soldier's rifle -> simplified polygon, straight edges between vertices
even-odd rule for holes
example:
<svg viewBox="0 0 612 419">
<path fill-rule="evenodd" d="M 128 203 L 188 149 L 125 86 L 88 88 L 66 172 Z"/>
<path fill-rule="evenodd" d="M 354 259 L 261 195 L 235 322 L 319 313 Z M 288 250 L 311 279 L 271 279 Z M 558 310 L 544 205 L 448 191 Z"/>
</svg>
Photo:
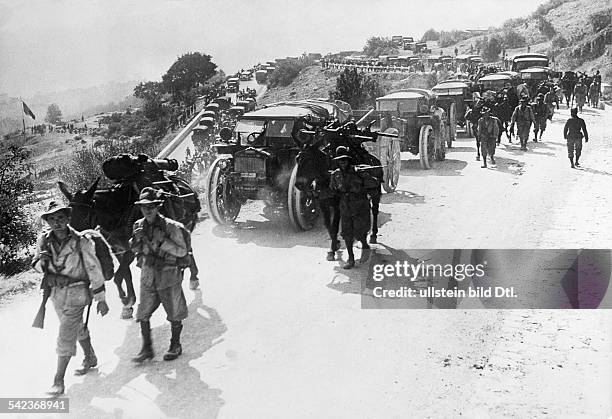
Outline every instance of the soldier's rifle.
<svg viewBox="0 0 612 419">
<path fill-rule="evenodd" d="M 46 268 L 43 271 L 43 276 L 41 285 L 41 289 L 43 289 L 43 295 L 42 300 L 33 322 L 32 327 L 43 329 L 44 327 L 44 321 L 46 313 L 46 306 L 47 302 L 50 297 L 52 288 L 51 282 L 64 282 L 69 283 L 72 278 L 68 276 L 62 274 L 54 273 L 49 272 Z"/>
</svg>

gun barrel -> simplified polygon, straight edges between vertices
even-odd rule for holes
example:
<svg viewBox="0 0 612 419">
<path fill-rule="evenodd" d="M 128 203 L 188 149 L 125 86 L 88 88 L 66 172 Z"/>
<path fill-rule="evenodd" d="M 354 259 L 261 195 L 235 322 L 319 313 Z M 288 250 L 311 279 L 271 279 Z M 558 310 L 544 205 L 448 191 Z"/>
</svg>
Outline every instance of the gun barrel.
<svg viewBox="0 0 612 419">
<path fill-rule="evenodd" d="M 356 122 L 357 127 L 358 126 L 362 123 L 374 112 L 374 108 L 371 108 L 363 117 Z"/>
<path fill-rule="evenodd" d="M 160 169 L 168 171 L 174 171 L 178 170 L 179 164 L 178 166 L 178 161 L 175 159 L 171 159 L 166 158 L 162 159 L 151 159 L 158 167 Z"/>
<path fill-rule="evenodd" d="M 376 133 L 378 136 L 394 138 L 398 138 L 399 136 L 398 134 L 394 134 L 381 132 L 376 132 Z"/>
</svg>

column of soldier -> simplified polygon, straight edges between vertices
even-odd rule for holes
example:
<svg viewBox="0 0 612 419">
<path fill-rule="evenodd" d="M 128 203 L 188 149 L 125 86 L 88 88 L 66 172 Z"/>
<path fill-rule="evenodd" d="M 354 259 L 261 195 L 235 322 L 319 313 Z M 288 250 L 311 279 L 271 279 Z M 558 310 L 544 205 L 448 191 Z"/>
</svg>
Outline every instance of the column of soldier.
<svg viewBox="0 0 612 419">
<path fill-rule="evenodd" d="M 516 126 L 521 149 L 526 152 L 532 125 L 533 127 L 533 142 L 541 141 L 548 121 L 552 120 L 555 109 L 559 109 L 560 96 L 563 91 L 571 115 L 564 127 L 564 135 L 567 145 L 570 167 L 580 166 L 579 159 L 581 155 L 583 138 L 588 143 L 588 132 L 584 120 L 577 115 L 582 112 L 584 104 L 588 101 L 594 109 L 598 107 L 601 88 L 601 77 L 598 70 L 588 83 L 585 74 L 581 75 L 571 89 L 561 88 L 551 81 L 544 81 L 531 89 L 524 83 L 519 84 L 515 90 L 509 85 L 494 98 L 485 98 L 479 97 L 474 105 L 466 114 L 466 119 L 472 122 L 477 142 L 477 161 L 483 156 L 483 168 L 487 168 L 487 156 L 490 156 L 491 165 L 496 163 L 494 158 L 496 145 L 500 143 L 502 131 L 506 129 L 506 123 L 510 124 L 507 133 L 510 143 Z M 572 107 L 575 99 L 576 107 Z"/>
</svg>

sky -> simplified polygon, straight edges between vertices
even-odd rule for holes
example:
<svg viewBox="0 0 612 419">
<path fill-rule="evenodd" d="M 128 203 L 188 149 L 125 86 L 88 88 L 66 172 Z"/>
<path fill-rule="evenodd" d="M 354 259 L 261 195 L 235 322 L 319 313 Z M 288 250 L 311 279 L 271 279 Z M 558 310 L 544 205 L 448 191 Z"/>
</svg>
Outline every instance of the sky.
<svg viewBox="0 0 612 419">
<path fill-rule="evenodd" d="M 99 85 L 114 81 L 159 80 L 181 54 L 197 51 L 211 55 L 212 61 L 228 74 L 261 62 L 311 52 L 327 53 L 349 50 L 361 50 L 369 37 L 400 35 L 420 38 L 425 30 L 480 29 L 501 25 L 506 19 L 530 15 L 543 0 L 283 0 L 0 0 L 0 93 L 26 97 L 35 94 Z"/>
</svg>

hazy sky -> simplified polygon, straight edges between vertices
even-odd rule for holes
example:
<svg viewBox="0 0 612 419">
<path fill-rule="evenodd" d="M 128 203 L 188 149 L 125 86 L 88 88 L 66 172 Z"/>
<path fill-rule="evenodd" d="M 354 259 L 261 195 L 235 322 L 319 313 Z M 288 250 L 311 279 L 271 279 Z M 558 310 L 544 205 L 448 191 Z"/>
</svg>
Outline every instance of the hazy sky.
<svg viewBox="0 0 612 419">
<path fill-rule="evenodd" d="M 29 96 L 35 93 L 98 85 L 111 81 L 159 80 L 180 54 L 197 51 L 209 54 L 217 65 L 227 73 L 274 58 L 300 55 L 304 52 L 334 52 L 362 48 L 369 37 L 399 35 L 419 37 L 430 27 L 440 30 L 485 28 L 499 25 L 506 19 L 530 14 L 543 0 L 312 0 L 306 1 L 256 0 L 0 0 L 0 91 L 15 96 Z"/>
</svg>

